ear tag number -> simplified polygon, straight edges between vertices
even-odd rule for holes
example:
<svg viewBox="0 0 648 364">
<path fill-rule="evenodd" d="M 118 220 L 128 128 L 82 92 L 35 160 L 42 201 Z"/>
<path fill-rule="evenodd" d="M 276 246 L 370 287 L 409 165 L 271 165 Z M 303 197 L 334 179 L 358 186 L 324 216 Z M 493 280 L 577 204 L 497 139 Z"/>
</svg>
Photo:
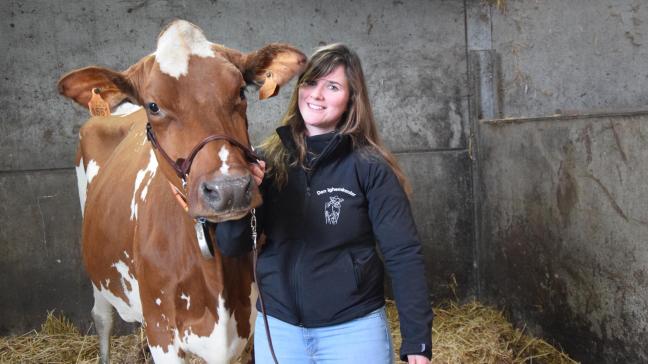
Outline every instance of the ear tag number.
<svg viewBox="0 0 648 364">
<path fill-rule="evenodd" d="M 91 116 L 110 116 L 111 114 L 110 107 L 108 103 L 101 97 L 99 88 L 92 88 L 92 96 L 89 102 L 88 101 L 88 106 Z"/>
</svg>

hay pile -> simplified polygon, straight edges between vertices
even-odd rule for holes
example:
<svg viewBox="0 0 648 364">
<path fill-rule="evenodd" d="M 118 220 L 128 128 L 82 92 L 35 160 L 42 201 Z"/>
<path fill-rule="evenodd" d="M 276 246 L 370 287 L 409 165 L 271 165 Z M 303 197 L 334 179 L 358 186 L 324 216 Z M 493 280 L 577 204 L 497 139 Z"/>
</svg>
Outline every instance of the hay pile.
<svg viewBox="0 0 648 364">
<path fill-rule="evenodd" d="M 579 364 L 543 340 L 527 336 L 521 331 L 513 328 L 512 324 L 507 321 L 502 313 L 493 309 L 475 302 L 459 305 L 453 302 L 434 308 L 435 317 L 433 324 L 433 363 L 521 364 L 526 363 L 549 364 Z M 397 311 L 392 301 L 387 303 L 387 312 L 395 350 L 399 349 L 401 341 Z"/>
<path fill-rule="evenodd" d="M 577 363 L 566 355 L 542 340 L 524 335 L 522 331 L 514 329 L 501 313 L 491 308 L 473 302 L 462 305 L 451 303 L 435 308 L 435 317 L 433 329 L 433 363 L 479 363 L 516 364 L 527 363 L 550 364 L 572 364 Z M 82 335 L 75 326 L 62 316 L 50 313 L 39 331 L 33 331 L 19 337 L 0 338 L 0 363 L 74 363 L 85 364 L 96 363 L 98 359 L 98 341 L 96 335 Z M 113 363 L 151 363 L 150 357 L 145 347 L 145 340 L 142 330 L 137 334 L 115 337 L 111 341 L 111 358 Z M 395 349 L 399 348 L 401 342 L 397 312 L 393 302 L 388 301 L 387 312 Z M 198 358 L 190 358 L 189 363 L 202 363 Z"/>
<path fill-rule="evenodd" d="M 34 330 L 21 336 L 0 338 L 0 363 L 66 363 L 95 364 L 99 357 L 98 339 L 96 335 L 82 335 L 79 331 L 68 319 L 61 315 L 57 315 L 49 311 L 46 320 L 38 331 Z M 136 335 L 120 336 L 113 337 L 111 341 L 111 362 L 133 364 L 146 362 L 143 331 Z"/>
</svg>

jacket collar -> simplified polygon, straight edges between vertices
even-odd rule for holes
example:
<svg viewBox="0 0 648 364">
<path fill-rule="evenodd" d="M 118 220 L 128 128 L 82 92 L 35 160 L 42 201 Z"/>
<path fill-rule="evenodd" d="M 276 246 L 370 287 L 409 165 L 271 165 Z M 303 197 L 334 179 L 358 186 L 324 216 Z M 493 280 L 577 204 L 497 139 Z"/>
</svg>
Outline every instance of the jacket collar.
<svg viewBox="0 0 648 364">
<path fill-rule="evenodd" d="M 345 134 L 336 134 L 333 138 L 328 146 L 324 150 L 319 158 L 317 164 L 321 164 L 321 162 L 326 160 L 339 153 L 347 153 L 351 151 L 352 144 L 351 137 Z M 282 143 L 288 150 L 293 157 L 296 153 L 296 145 L 291 133 L 290 126 L 286 125 L 277 128 L 276 131 Z"/>
</svg>

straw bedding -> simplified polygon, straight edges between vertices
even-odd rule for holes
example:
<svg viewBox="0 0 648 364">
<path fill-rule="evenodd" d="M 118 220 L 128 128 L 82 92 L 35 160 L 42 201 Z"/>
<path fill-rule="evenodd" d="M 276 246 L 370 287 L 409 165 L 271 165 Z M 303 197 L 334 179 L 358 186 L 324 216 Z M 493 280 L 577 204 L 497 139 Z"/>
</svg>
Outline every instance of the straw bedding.
<svg viewBox="0 0 648 364">
<path fill-rule="evenodd" d="M 433 363 L 466 363 L 511 364 L 526 363 L 549 364 L 571 364 L 576 362 L 543 340 L 531 337 L 516 329 L 507 321 L 502 313 L 492 308 L 473 302 L 461 305 L 452 302 L 434 308 L 435 316 L 433 331 Z M 98 358 L 98 341 L 96 335 L 84 335 L 64 317 L 50 312 L 40 330 L 30 332 L 21 336 L 0 338 L 0 363 L 96 363 Z M 126 336 L 113 337 L 111 351 L 112 363 L 152 363 L 145 346 L 145 338 L 141 329 L 138 333 Z M 394 347 L 399 348 L 401 340 L 399 330 L 398 315 L 393 302 L 388 301 L 387 310 Z M 189 363 L 202 363 L 198 358 L 190 358 Z"/>
</svg>

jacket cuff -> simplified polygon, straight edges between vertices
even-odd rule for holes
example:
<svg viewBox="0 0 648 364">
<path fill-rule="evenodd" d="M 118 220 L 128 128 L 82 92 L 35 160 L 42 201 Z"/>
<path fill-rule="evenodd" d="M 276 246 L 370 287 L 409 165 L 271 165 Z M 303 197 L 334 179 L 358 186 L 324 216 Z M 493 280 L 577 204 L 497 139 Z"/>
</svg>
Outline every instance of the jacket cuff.
<svg viewBox="0 0 648 364">
<path fill-rule="evenodd" d="M 430 359 L 432 355 L 432 347 L 431 343 L 411 342 L 403 342 L 401 346 L 400 353 L 400 360 L 407 362 L 407 355 L 422 355 Z"/>
</svg>

